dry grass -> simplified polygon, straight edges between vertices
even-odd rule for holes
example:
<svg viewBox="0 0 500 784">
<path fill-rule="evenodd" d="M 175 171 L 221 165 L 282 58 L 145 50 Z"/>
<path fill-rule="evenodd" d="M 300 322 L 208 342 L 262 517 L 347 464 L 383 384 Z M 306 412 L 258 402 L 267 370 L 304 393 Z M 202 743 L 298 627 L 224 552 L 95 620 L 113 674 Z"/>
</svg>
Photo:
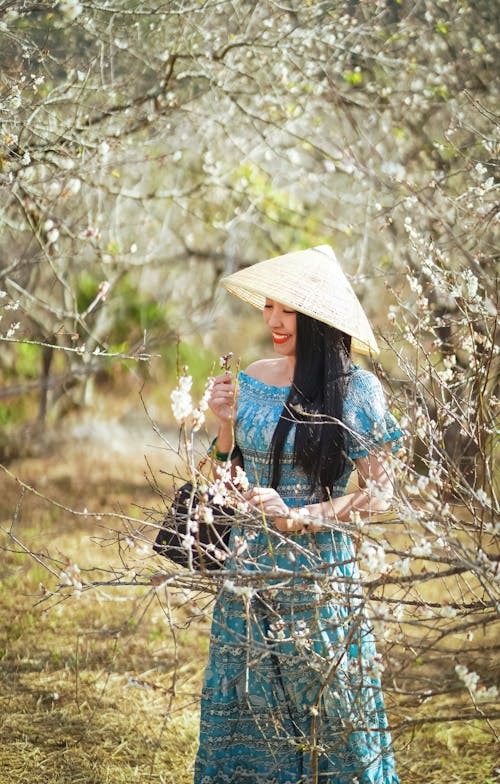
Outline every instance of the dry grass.
<svg viewBox="0 0 500 784">
<path fill-rule="evenodd" d="M 187 784 L 191 781 L 198 726 L 198 700 L 208 641 L 209 619 L 195 599 L 180 592 L 171 594 L 167 602 L 164 592 L 145 587 L 102 589 L 40 604 L 40 581 L 50 590 L 57 581 L 26 555 L 12 552 L 13 544 L 5 534 L 0 542 L 4 548 L 0 570 L 0 784 L 127 784 L 145 782 Z M 146 507 L 156 501 L 143 475 L 144 464 L 140 453 L 136 460 L 116 455 L 111 461 L 96 450 L 71 450 L 43 460 L 34 458 L 12 467 L 27 482 L 42 486 L 46 495 L 73 506 L 110 509 L 139 515 L 135 504 Z M 494 784 L 500 777 L 495 771 L 495 743 L 487 724 L 422 725 L 413 735 L 397 738 L 398 764 L 403 784 Z M 27 492 L 19 509 L 20 489 L 10 478 L 0 473 L 0 514 L 4 528 L 16 517 L 15 533 L 37 551 L 48 547 L 58 558 L 75 560 L 82 566 L 98 566 L 103 574 L 119 562 L 116 547 L 103 547 L 95 539 L 104 536 L 103 528 L 85 518 L 76 518 Z"/>
<path fill-rule="evenodd" d="M 417 731 L 405 749 L 404 745 L 397 756 L 402 784 L 417 784 L 424 781 L 430 784 L 497 784 L 500 780 L 500 771 L 498 759 L 498 747 L 491 733 L 484 724 L 471 722 L 460 726 L 453 724 L 443 724 Z"/>
<path fill-rule="evenodd" d="M 6 713 L 3 738 L 43 745 L 45 752 L 79 746 L 102 760 L 133 761 L 134 765 L 151 763 L 151 751 L 163 738 L 165 716 L 178 727 L 183 726 L 189 732 L 190 719 L 195 710 L 200 677 L 195 659 L 181 665 L 178 661 L 164 621 L 151 605 L 138 626 L 135 620 L 141 605 L 124 600 L 122 605 L 97 603 L 89 596 L 60 606 L 47 613 L 9 606 L 9 598 L 2 590 L 2 623 L 7 635 L 2 653 L 3 706 Z M 179 636 L 178 645 L 186 650 L 200 632 L 199 624 L 194 632 L 192 626 Z M 172 698 L 173 672 L 176 676 L 176 696 Z M 180 611 L 176 622 L 184 622 Z M 137 686 L 136 680 L 150 685 Z M 172 740 L 173 749 L 178 741 Z"/>
<path fill-rule="evenodd" d="M 183 597 L 171 596 L 169 619 L 159 593 L 150 588 L 103 589 L 41 602 L 40 582 L 50 591 L 58 580 L 24 554 L 5 534 L 0 543 L 4 548 L 0 577 L 0 720 L 2 743 L 0 750 L 0 784 L 119 784 L 127 782 L 189 782 L 192 778 L 192 765 L 197 739 L 198 701 L 208 630 L 207 617 L 194 616 Z M 83 499 L 90 509 L 105 508 L 140 517 L 136 504 L 147 505 L 155 501 L 144 477 L 141 456 L 135 462 L 115 454 L 109 463 L 95 449 L 76 453 L 73 447 L 63 456 L 57 454 L 40 461 L 33 458 L 11 468 L 27 482 L 43 489 L 45 495 L 80 510 Z M 98 566 L 104 575 L 119 563 L 116 549 L 100 546 L 106 531 L 95 521 L 72 517 L 67 512 L 26 493 L 19 508 L 20 488 L 4 474 L 0 478 L 3 527 L 18 515 L 13 533 L 37 552 L 48 550 L 58 559 L 78 562 L 81 568 Z"/>
<path fill-rule="evenodd" d="M 0 753 L 0 779 L 2 783 L 42 781 L 48 783 L 158 781 L 189 782 L 197 730 L 197 696 L 199 692 L 203 653 L 182 665 L 177 661 L 178 655 L 167 632 L 167 624 L 155 601 L 145 595 L 142 602 L 122 596 L 106 603 L 88 595 L 78 600 L 73 598 L 46 613 L 42 609 L 33 610 L 30 595 L 20 596 L 11 580 L 6 580 L 0 593 L 0 621 L 6 637 L 2 641 L 0 717 L 3 741 Z M 193 649 L 193 643 L 207 623 L 199 622 L 178 635 L 177 645 L 183 650 Z M 34 589 L 30 575 L 24 574 L 24 589 Z M 184 611 L 180 608 L 175 621 L 182 626 Z M 139 613 L 143 616 L 140 625 L 135 622 Z M 143 603 L 146 599 L 150 603 L 145 613 Z"/>
</svg>

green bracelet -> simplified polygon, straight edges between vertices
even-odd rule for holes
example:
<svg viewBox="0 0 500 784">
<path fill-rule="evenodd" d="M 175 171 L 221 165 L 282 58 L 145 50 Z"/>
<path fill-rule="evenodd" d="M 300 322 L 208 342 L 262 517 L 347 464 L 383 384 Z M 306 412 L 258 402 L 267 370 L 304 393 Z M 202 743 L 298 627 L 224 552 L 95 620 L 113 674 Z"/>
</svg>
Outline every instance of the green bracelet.
<svg viewBox="0 0 500 784">
<path fill-rule="evenodd" d="M 212 442 L 209 450 L 209 454 L 216 460 L 222 462 L 226 462 L 230 456 L 228 452 L 223 453 L 218 451 L 216 447 L 217 437 Z"/>
</svg>

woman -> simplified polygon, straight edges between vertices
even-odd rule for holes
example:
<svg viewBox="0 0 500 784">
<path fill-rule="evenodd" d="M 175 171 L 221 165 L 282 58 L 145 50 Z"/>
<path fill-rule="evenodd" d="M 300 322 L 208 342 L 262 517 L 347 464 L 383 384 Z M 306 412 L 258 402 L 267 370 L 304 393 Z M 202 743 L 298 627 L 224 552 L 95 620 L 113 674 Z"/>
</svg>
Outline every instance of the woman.
<svg viewBox="0 0 500 784">
<path fill-rule="evenodd" d="M 397 784 L 378 675 L 380 666 L 359 588 L 354 548 L 346 530 L 353 514 L 365 516 L 388 509 L 392 492 L 391 476 L 384 459 L 386 443 L 396 451 L 401 434 L 387 409 L 379 380 L 350 361 L 351 346 L 366 353 L 378 350 L 372 331 L 358 300 L 328 245 L 261 262 L 224 279 L 221 284 L 233 294 L 262 309 L 278 356 L 254 362 L 235 382 L 229 372 L 215 379 L 209 405 L 220 422 L 213 457 L 224 462 L 237 444 L 250 485 L 245 497 L 259 520 L 257 527 L 242 525 L 232 531 L 233 558 L 226 565 L 230 573 L 219 593 L 214 610 L 210 651 L 203 689 L 200 742 L 195 768 L 196 784 Z M 345 493 L 352 469 L 357 468 L 359 489 Z"/>
</svg>

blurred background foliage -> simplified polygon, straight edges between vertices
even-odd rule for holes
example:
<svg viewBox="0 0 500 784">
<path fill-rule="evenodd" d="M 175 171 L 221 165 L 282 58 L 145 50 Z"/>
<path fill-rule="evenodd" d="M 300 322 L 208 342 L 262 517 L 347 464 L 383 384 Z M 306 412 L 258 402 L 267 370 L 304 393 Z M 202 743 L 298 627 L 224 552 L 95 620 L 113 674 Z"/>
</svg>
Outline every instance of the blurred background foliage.
<svg viewBox="0 0 500 784">
<path fill-rule="evenodd" d="M 413 309 L 415 297 L 406 275 L 422 280 L 423 259 L 408 240 L 409 226 L 426 239 L 428 254 L 440 257 L 441 270 L 472 274 L 483 299 L 482 316 L 491 317 L 497 305 L 495 230 L 497 223 L 498 82 L 497 78 L 498 32 L 495 6 L 488 2 L 314 2 L 176 1 L 43 2 L 0 2 L 0 291 L 0 365 L 2 422 L 36 421 L 39 435 L 46 424 L 94 401 L 96 378 L 113 386 L 113 366 L 132 369 L 143 379 L 150 373 L 167 389 L 175 382 L 179 345 L 185 343 L 198 386 L 220 351 L 232 350 L 246 362 L 262 349 L 257 318 L 216 290 L 219 277 L 249 263 L 293 249 L 329 242 L 334 247 L 382 338 L 381 362 L 397 386 L 405 382 L 390 343 L 402 339 L 388 320 L 390 306 Z M 427 275 L 425 297 L 433 318 L 448 319 L 446 341 L 436 348 L 434 363 L 461 349 L 451 326 L 461 306 Z"/>
</svg>

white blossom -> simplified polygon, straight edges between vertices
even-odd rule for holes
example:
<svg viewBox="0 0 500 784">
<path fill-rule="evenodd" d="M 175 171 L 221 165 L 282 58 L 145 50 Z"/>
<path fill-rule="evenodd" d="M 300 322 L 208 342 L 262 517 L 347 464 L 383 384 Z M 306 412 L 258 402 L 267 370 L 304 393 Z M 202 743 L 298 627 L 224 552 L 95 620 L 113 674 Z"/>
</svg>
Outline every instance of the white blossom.
<svg viewBox="0 0 500 784">
<path fill-rule="evenodd" d="M 387 160 L 382 164 L 381 169 L 383 173 L 396 180 L 400 181 L 404 179 L 406 174 L 404 166 L 398 162 L 393 160 Z"/>
<path fill-rule="evenodd" d="M 194 408 L 192 411 L 193 423 L 192 428 L 194 432 L 198 432 L 205 421 L 205 416 L 203 412 L 198 408 Z"/>
<path fill-rule="evenodd" d="M 59 230 L 55 227 L 49 230 L 46 235 L 47 243 L 51 245 L 56 243 L 60 235 Z"/>
<path fill-rule="evenodd" d="M 295 628 L 292 635 L 296 638 L 303 638 L 311 633 L 309 628 L 304 620 L 302 619 L 297 621 Z"/>
<path fill-rule="evenodd" d="M 292 509 L 289 516 L 291 520 L 297 522 L 301 523 L 308 522 L 308 518 L 310 518 L 310 513 L 308 509 L 304 507 L 300 507 L 298 508 Z"/>
<path fill-rule="evenodd" d="M 228 481 L 226 476 L 222 476 L 214 481 L 210 486 L 209 491 L 212 497 L 213 504 L 218 505 L 223 505 L 226 501 L 228 489 L 225 483 Z"/>
<path fill-rule="evenodd" d="M 76 563 L 68 563 L 65 569 L 60 572 L 59 579 L 62 585 L 75 588 L 74 593 L 79 596 L 83 586 L 80 577 L 80 569 Z"/>
<path fill-rule="evenodd" d="M 21 91 L 18 85 L 14 85 L 12 92 L 6 99 L 6 103 L 10 110 L 15 110 L 21 107 L 22 101 L 22 96 Z"/>
<path fill-rule="evenodd" d="M 426 557 L 432 555 L 432 547 L 431 542 L 425 539 L 421 539 L 420 545 L 414 545 L 411 550 L 411 554 L 416 557 Z"/>
<path fill-rule="evenodd" d="M 81 3 L 76 0 L 61 0 L 58 7 L 61 12 L 71 21 L 73 21 L 83 12 L 83 7 Z"/>
<path fill-rule="evenodd" d="M 385 552 L 383 547 L 379 545 L 373 545 L 366 541 L 364 541 L 361 546 L 360 551 L 360 561 L 362 568 L 371 574 L 377 574 L 386 573 L 389 568 L 385 561 Z"/>
<path fill-rule="evenodd" d="M 469 671 L 465 665 L 457 664 L 455 667 L 455 671 L 460 679 L 464 684 L 474 698 L 480 700 L 495 700 L 498 696 L 498 688 L 494 685 L 488 688 L 479 685 L 479 675 L 473 671 Z"/>
<path fill-rule="evenodd" d="M 483 687 L 476 692 L 476 699 L 485 701 L 489 700 L 493 701 L 498 699 L 498 688 L 496 685 L 492 685 L 490 688 Z"/>
<path fill-rule="evenodd" d="M 395 305 L 390 305 L 388 311 L 387 318 L 390 323 L 394 324 L 396 321 L 398 309 Z"/>
<path fill-rule="evenodd" d="M 470 298 L 474 298 L 476 296 L 478 289 L 478 280 L 476 276 L 468 269 L 465 274 L 466 280 L 466 287 L 467 293 Z"/>
<path fill-rule="evenodd" d="M 205 387 L 203 395 L 197 407 L 193 409 L 192 413 L 193 419 L 193 431 L 197 432 L 205 422 L 205 411 L 208 409 L 209 401 L 214 382 L 214 378 L 209 378 Z"/>
<path fill-rule="evenodd" d="M 64 190 L 68 192 L 69 194 L 73 195 L 77 195 L 81 188 L 81 180 L 75 177 L 70 179 L 66 185 Z"/>
<path fill-rule="evenodd" d="M 254 594 L 254 589 L 250 586 L 243 586 L 235 584 L 233 580 L 226 579 L 223 584 L 223 589 L 237 596 L 240 596 L 248 600 L 252 598 Z"/>
<path fill-rule="evenodd" d="M 278 622 L 271 623 L 269 628 L 268 635 L 270 638 L 275 639 L 282 641 L 286 639 L 285 627 L 285 623 L 282 621 L 276 621 Z"/>
<path fill-rule="evenodd" d="M 234 539 L 234 552 L 236 556 L 241 556 L 247 551 L 248 547 L 247 542 L 243 536 L 236 535 Z"/>
<path fill-rule="evenodd" d="M 249 481 L 245 472 L 243 468 L 239 466 L 236 466 L 235 471 L 235 475 L 233 481 L 234 485 L 240 489 L 243 493 L 249 489 Z"/>
<path fill-rule="evenodd" d="M 239 500 L 236 504 L 235 507 L 237 511 L 243 514 L 247 514 L 250 510 L 250 506 L 248 502 Z M 250 539 L 250 534 L 249 537 Z"/>
<path fill-rule="evenodd" d="M 421 492 L 425 491 L 428 486 L 429 482 L 429 480 L 427 476 L 423 475 L 419 475 L 416 482 L 417 487 L 420 492 Z"/>
<path fill-rule="evenodd" d="M 474 300 L 478 295 L 478 289 L 479 283 L 478 279 L 471 270 L 465 270 L 462 274 L 459 279 L 457 279 L 451 291 L 452 296 L 456 299 L 465 298 L 468 300 Z"/>
<path fill-rule="evenodd" d="M 191 395 L 192 379 L 191 375 L 185 375 L 180 377 L 177 388 L 173 390 L 170 396 L 172 412 L 176 420 L 181 424 L 193 413 L 193 404 Z"/>
<path fill-rule="evenodd" d="M 182 547 L 186 549 L 186 550 L 190 550 L 196 540 L 195 539 L 192 535 L 188 533 L 189 534 L 182 535 L 181 539 L 182 541 Z"/>
<path fill-rule="evenodd" d="M 377 678 L 381 677 L 385 669 L 385 667 L 381 654 L 374 654 L 373 656 L 367 659 L 366 666 L 371 676 Z"/>
<path fill-rule="evenodd" d="M 490 507 L 491 504 L 490 499 L 486 492 L 481 488 L 477 490 L 476 491 L 476 495 L 478 502 L 484 506 L 489 507 Z"/>
<path fill-rule="evenodd" d="M 483 179 L 485 175 L 486 175 L 488 171 L 486 167 L 481 163 L 479 161 L 474 168 L 474 172 L 478 179 Z"/>
<path fill-rule="evenodd" d="M 408 576 L 411 572 L 411 561 L 410 557 L 406 557 L 406 558 L 399 560 L 394 564 L 394 568 L 400 575 L 404 576 Z"/>
<path fill-rule="evenodd" d="M 11 325 L 7 332 L 6 337 L 9 338 L 13 337 L 16 332 L 20 327 L 20 322 L 16 322 L 12 324 Z"/>
<path fill-rule="evenodd" d="M 213 515 L 213 511 L 211 507 L 207 506 L 203 506 L 201 507 L 200 508 L 200 514 L 204 523 L 209 524 L 213 523 L 214 516 Z"/>
<path fill-rule="evenodd" d="M 199 528 L 197 519 L 189 519 L 188 524 L 188 529 L 190 533 L 195 534 L 198 532 Z"/>
</svg>

